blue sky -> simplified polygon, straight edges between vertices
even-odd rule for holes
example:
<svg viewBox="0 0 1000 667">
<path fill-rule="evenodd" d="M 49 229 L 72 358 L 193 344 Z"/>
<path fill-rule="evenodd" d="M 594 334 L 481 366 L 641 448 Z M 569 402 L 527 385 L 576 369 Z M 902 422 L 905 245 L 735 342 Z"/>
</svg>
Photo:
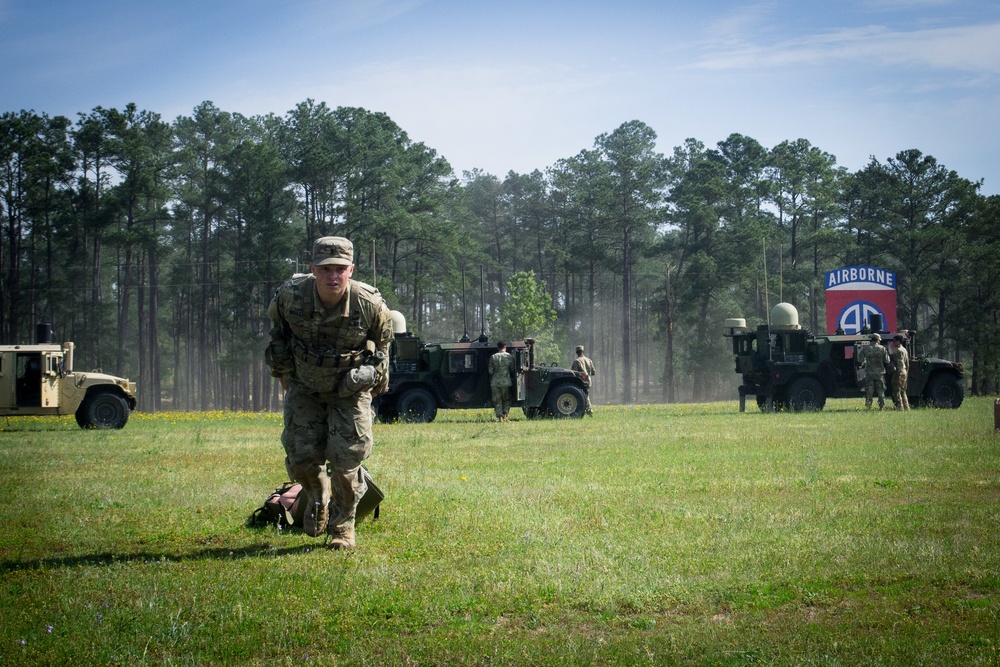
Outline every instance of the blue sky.
<svg viewBox="0 0 1000 667">
<path fill-rule="evenodd" d="M 207 99 L 231 113 L 282 115 L 306 99 L 385 112 L 412 138 L 438 150 L 459 174 L 477 167 L 498 175 L 542 169 L 593 145 L 595 137 L 631 120 L 643 121 L 657 132 L 659 151 L 668 154 L 690 136 L 711 147 L 734 132 L 750 136 L 768 147 L 801 137 L 837 157 L 838 164 L 857 171 L 873 156 L 882 161 L 902 150 L 917 148 L 969 180 L 984 180 L 983 193 L 1000 194 L 1000 3 L 995 0 L 754 0 L 529 1 L 479 2 L 475 0 L 106 0 L 0 0 L 0 112 L 25 109 L 74 117 L 97 106 L 121 108 L 130 101 L 171 121 Z"/>
</svg>

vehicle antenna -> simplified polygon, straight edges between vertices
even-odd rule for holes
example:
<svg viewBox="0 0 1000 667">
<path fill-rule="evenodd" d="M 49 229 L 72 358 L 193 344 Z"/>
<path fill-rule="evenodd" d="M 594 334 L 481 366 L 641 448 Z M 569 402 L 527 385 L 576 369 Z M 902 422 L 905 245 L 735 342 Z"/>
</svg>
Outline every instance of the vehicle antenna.
<svg viewBox="0 0 1000 667">
<path fill-rule="evenodd" d="M 482 265 L 481 268 L 481 278 L 480 282 L 481 292 L 481 306 L 480 310 L 481 320 L 481 330 L 480 341 L 484 343 L 487 339 L 485 331 L 485 304 L 484 281 L 484 270 Z"/>
<path fill-rule="evenodd" d="M 467 322 L 466 293 L 465 271 L 463 267 L 462 272 L 462 299 L 463 321 L 463 327 L 464 331 L 460 342 L 469 342 Z"/>
<path fill-rule="evenodd" d="M 768 328 L 770 328 L 770 316 L 767 273 L 766 256 L 766 239 L 762 239 L 763 251 L 763 262 L 764 284 L 765 312 Z"/>
<path fill-rule="evenodd" d="M 772 352 L 771 338 L 770 321 L 770 314 L 768 290 L 766 251 L 766 239 L 762 239 L 763 255 L 764 289 L 766 319 L 768 330 L 768 343 L 767 347 L 769 360 L 773 359 Z"/>
</svg>

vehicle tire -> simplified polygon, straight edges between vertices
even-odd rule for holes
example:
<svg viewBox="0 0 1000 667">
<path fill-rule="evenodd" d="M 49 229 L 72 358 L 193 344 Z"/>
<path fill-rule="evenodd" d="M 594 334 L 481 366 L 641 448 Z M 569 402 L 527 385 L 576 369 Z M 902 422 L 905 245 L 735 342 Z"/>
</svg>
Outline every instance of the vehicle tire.
<svg viewBox="0 0 1000 667">
<path fill-rule="evenodd" d="M 433 395 L 427 390 L 419 387 L 407 390 L 400 396 L 397 402 L 397 410 L 400 421 L 407 423 L 429 423 L 433 421 L 437 412 L 437 405 Z"/>
<path fill-rule="evenodd" d="M 949 374 L 941 373 L 933 378 L 924 394 L 926 403 L 932 407 L 957 409 L 962 404 L 964 397 L 964 390 L 958 379 Z"/>
<path fill-rule="evenodd" d="M 76 421 L 81 428 L 107 429 L 122 429 L 126 424 L 129 417 L 129 406 L 125 399 L 120 395 L 107 391 L 90 391 L 75 413 Z"/>
<path fill-rule="evenodd" d="M 825 405 L 826 394 L 821 384 L 817 379 L 809 377 L 795 379 L 789 388 L 787 399 L 788 405 L 794 412 L 807 411 L 815 411 L 822 410 Z"/>
<path fill-rule="evenodd" d="M 535 419 L 541 418 L 543 415 L 539 408 L 535 407 L 530 407 L 524 406 L 522 410 L 526 418 L 530 420 Z"/>
<path fill-rule="evenodd" d="M 548 410 L 553 417 L 564 418 L 570 417 L 579 418 L 584 415 L 586 408 L 586 395 L 582 389 L 570 384 L 562 384 L 550 390 L 547 402 Z"/>
</svg>

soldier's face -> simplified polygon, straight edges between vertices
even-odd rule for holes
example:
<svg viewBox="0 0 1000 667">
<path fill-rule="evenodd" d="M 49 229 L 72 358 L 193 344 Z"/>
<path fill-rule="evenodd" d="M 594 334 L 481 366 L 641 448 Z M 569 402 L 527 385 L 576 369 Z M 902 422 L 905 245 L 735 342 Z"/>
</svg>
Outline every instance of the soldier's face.
<svg viewBox="0 0 1000 667">
<path fill-rule="evenodd" d="M 354 264 L 348 266 L 336 265 L 311 266 L 312 272 L 317 280 L 317 290 L 322 301 L 328 304 L 335 304 L 344 294 L 354 269 Z"/>
</svg>

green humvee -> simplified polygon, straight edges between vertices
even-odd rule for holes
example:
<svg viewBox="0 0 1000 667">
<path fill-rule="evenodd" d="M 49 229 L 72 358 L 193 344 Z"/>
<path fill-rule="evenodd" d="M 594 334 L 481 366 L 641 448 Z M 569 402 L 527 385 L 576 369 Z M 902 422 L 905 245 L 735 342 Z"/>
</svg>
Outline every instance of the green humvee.
<svg viewBox="0 0 1000 667">
<path fill-rule="evenodd" d="M 493 407 L 487 362 L 497 348 L 484 334 L 475 340 L 444 343 L 425 343 L 415 336 L 405 332 L 405 322 L 400 314 L 394 311 L 395 339 L 390 348 L 389 382 L 388 391 L 374 398 L 373 406 L 381 421 L 432 422 L 438 409 L 479 408 Z M 586 387 L 583 373 L 553 366 L 536 366 L 534 360 L 534 339 L 507 342 L 507 351 L 513 355 L 515 372 L 511 406 L 521 407 L 527 418 L 550 417 L 582 417 L 586 409 Z"/>
<path fill-rule="evenodd" d="M 741 374 L 743 382 L 739 388 L 741 412 L 745 409 L 745 395 L 754 395 L 761 410 L 822 410 L 827 398 L 855 398 L 864 396 L 864 369 L 859 366 L 861 348 L 870 344 L 870 333 L 817 335 L 799 327 L 797 313 L 791 304 L 781 303 L 772 308 L 770 323 L 751 331 L 741 317 L 726 320 L 724 336 L 731 338 L 737 373 Z M 911 406 L 960 407 L 964 398 L 964 369 L 962 364 L 942 359 L 918 356 L 914 331 L 901 331 L 910 354 L 907 394 Z M 890 376 L 887 372 L 886 381 L 888 398 Z M 883 340 L 893 334 L 882 333 Z"/>
</svg>

